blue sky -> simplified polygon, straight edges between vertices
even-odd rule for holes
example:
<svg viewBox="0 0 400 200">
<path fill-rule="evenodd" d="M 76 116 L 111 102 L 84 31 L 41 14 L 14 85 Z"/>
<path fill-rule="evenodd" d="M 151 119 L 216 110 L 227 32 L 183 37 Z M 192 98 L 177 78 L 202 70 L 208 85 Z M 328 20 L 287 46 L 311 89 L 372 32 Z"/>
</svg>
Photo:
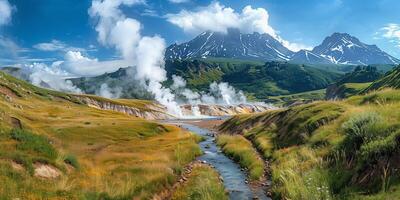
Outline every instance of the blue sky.
<svg viewBox="0 0 400 200">
<path fill-rule="evenodd" d="M 268 24 L 281 39 L 307 47 L 313 47 L 321 43 L 324 38 L 334 32 L 346 32 L 357 37 L 362 41 L 368 44 L 376 44 L 385 51 L 399 58 L 400 54 L 400 12 L 400 3 L 396 0 L 307 0 L 302 1 L 298 0 L 221 0 L 217 3 L 225 8 L 232 8 L 235 13 L 241 13 L 244 7 L 250 5 L 253 9 L 262 8 L 268 12 Z M 113 46 L 101 44 L 98 40 L 98 33 L 95 29 L 97 21 L 87 13 L 92 3 L 92 0 L 0 0 L 7 1 L 11 6 L 12 13 L 10 18 L 2 24 L 0 19 L 0 43 L 3 47 L 0 51 L 0 65 L 7 65 L 19 63 L 40 62 L 50 63 L 64 58 L 66 51 L 79 51 L 85 56 L 93 59 L 104 60 L 117 59 L 120 55 Z M 145 36 L 152 36 L 157 35 L 163 38 L 167 45 L 177 42 L 184 42 L 194 37 L 198 31 L 184 31 L 182 26 L 168 22 L 168 14 L 175 14 L 185 10 L 190 13 L 194 13 L 208 9 L 210 5 L 218 2 L 206 0 L 187 0 L 178 4 L 167 0 L 148 0 L 131 6 L 122 5 L 120 9 L 126 17 L 136 19 L 142 26 L 141 34 Z M 43 51 L 47 42 L 58 48 L 51 50 Z M 0 18 L 4 17 L 0 12 Z"/>
</svg>

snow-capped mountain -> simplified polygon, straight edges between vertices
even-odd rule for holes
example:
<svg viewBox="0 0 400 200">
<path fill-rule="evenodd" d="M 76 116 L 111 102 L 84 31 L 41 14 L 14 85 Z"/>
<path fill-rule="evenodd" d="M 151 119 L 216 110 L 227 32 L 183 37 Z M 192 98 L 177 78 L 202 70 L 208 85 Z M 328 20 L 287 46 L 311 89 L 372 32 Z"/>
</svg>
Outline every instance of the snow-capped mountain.
<svg viewBox="0 0 400 200">
<path fill-rule="evenodd" d="M 290 61 L 294 63 L 309 64 L 331 64 L 331 61 L 320 55 L 316 54 L 311 51 L 307 50 L 301 50 L 297 52 L 291 57 Z"/>
<path fill-rule="evenodd" d="M 335 33 L 325 38 L 321 45 L 316 46 L 313 50 L 302 50 L 298 52 L 292 52 L 280 42 L 268 34 L 258 34 L 260 33 L 246 34 L 241 33 L 236 29 L 229 29 L 227 34 L 207 31 L 201 34 L 192 40 L 188 42 L 180 44 L 174 44 L 168 47 L 166 51 L 166 59 L 177 59 L 198 58 L 217 57 L 258 60 L 265 61 L 288 61 L 296 63 L 313 64 L 344 64 L 357 65 L 380 64 L 399 64 L 400 60 L 379 49 L 376 45 L 370 45 L 363 43 L 357 38 L 346 33 Z"/>
<path fill-rule="evenodd" d="M 335 33 L 328 37 L 325 38 L 321 45 L 315 47 L 311 52 L 315 55 L 326 60 L 331 63 L 336 64 L 352 64 L 356 65 L 379 64 L 396 64 L 400 63 L 400 61 L 392 56 L 391 56 L 377 47 L 376 45 L 368 45 L 360 41 L 357 38 L 346 33 Z M 311 62 L 313 61 L 306 58 L 302 61 L 307 62 Z M 296 60 L 297 63 L 301 60 Z M 296 57 L 294 55 L 293 59 Z"/>
<path fill-rule="evenodd" d="M 285 47 L 278 41 L 270 35 L 266 34 L 252 33 L 254 34 L 244 34 L 235 29 L 229 29 L 227 34 L 207 31 L 201 34 L 192 40 L 182 44 L 174 44 L 168 47 L 166 51 L 166 58 L 169 59 L 203 58 L 212 57 L 221 57 L 230 58 L 247 59 L 267 61 L 275 60 L 276 61 L 288 61 L 294 53 Z"/>
</svg>

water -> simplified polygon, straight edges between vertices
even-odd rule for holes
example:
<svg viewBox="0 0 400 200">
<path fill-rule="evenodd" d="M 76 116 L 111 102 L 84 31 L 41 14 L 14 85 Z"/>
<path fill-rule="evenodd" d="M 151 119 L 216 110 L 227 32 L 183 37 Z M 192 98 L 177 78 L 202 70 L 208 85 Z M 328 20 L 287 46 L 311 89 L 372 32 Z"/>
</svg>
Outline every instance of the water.
<svg viewBox="0 0 400 200">
<path fill-rule="evenodd" d="M 186 124 L 182 121 L 175 122 L 175 124 L 179 124 L 181 127 L 199 135 L 203 136 L 206 140 L 199 144 L 204 154 L 197 159 L 204 161 L 213 166 L 222 177 L 224 181 L 224 187 L 228 190 L 230 199 L 233 200 L 241 200 L 254 199 L 271 200 L 265 194 L 262 188 L 257 188 L 252 190 L 249 185 L 245 183 L 247 177 L 245 173 L 240 169 L 239 165 L 224 155 L 214 141 L 214 137 L 210 136 L 214 133 L 206 129 L 200 128 L 194 125 Z"/>
</svg>

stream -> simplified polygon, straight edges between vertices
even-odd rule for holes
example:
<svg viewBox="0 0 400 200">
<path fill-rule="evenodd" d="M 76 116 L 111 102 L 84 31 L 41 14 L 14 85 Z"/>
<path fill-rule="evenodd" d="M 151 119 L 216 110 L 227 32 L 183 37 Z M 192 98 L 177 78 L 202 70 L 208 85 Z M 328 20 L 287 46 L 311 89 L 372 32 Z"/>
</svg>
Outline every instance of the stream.
<svg viewBox="0 0 400 200">
<path fill-rule="evenodd" d="M 198 157 L 198 160 L 204 161 L 213 166 L 223 179 L 223 181 L 225 188 L 229 193 L 229 199 L 234 200 L 244 200 L 253 199 L 270 200 L 270 198 L 265 195 L 265 190 L 261 187 L 256 187 L 251 188 L 249 184 L 246 183 L 247 177 L 246 173 L 242 171 L 239 165 L 229 158 L 223 154 L 219 148 L 214 141 L 213 132 L 207 129 L 201 128 L 197 126 L 190 124 L 184 122 L 188 120 L 177 120 L 173 121 L 169 121 L 168 123 L 176 124 L 185 129 L 199 135 L 203 136 L 205 140 L 199 143 L 201 148 L 204 153 L 202 156 Z M 213 120 L 211 119 L 201 119 L 204 120 Z"/>
</svg>

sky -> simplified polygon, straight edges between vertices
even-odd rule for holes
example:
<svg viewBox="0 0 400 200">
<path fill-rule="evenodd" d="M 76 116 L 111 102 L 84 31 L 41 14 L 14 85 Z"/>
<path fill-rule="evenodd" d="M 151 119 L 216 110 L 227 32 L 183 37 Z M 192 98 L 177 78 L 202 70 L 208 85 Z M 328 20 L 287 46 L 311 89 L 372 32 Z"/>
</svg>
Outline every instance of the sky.
<svg viewBox="0 0 400 200">
<path fill-rule="evenodd" d="M 77 75 L 95 75 L 114 70 L 116 65 L 125 65 L 127 60 L 136 59 L 130 54 L 138 48 L 131 48 L 144 38 L 156 39 L 161 49 L 173 43 L 180 43 L 190 40 L 198 34 L 208 29 L 223 32 L 228 28 L 238 28 L 245 32 L 264 32 L 272 35 L 294 51 L 304 48 L 309 49 L 321 43 L 324 38 L 335 32 L 345 32 L 357 37 L 363 42 L 369 44 L 374 44 L 395 57 L 400 58 L 400 4 L 397 0 L 247 0 L 222 0 L 216 1 L 202 0 L 106 0 L 46 0 L 0 0 L 0 66 L 11 65 L 35 65 L 46 67 L 58 66 L 65 71 Z M 128 26 L 139 30 L 131 32 L 125 30 Z M 96 3 L 100 4 L 99 9 L 94 8 Z M 119 28 L 114 24 L 121 22 Z M 88 65 L 96 66 L 88 69 Z"/>
</svg>

